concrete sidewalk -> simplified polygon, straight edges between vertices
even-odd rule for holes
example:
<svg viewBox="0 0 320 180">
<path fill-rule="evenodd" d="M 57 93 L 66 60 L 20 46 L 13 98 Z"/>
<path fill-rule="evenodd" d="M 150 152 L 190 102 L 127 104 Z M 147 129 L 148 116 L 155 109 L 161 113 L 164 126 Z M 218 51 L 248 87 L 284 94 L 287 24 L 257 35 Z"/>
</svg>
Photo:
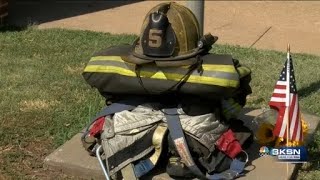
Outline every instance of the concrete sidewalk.
<svg viewBox="0 0 320 180">
<path fill-rule="evenodd" d="M 205 1 L 205 32 L 209 32 L 220 37 L 218 43 L 223 44 L 230 44 L 263 49 L 269 49 L 282 51 L 286 51 L 287 43 L 291 44 L 292 53 L 306 53 L 320 55 L 320 2 L 312 1 L 308 2 L 278 1 L 263 2 L 245 1 Z M 103 9 L 102 6 L 113 2 L 103 1 L 93 1 L 88 3 L 88 7 L 101 7 L 95 11 L 84 14 L 46 22 L 40 24 L 38 28 L 51 28 L 55 27 L 75 29 L 80 29 L 97 31 L 115 33 L 131 33 L 138 34 L 144 17 L 149 10 L 157 4 L 165 1 L 141 1 L 133 3 L 125 3 L 119 6 L 113 6 Z M 33 8 L 27 8 L 28 4 L 22 4 L 23 8 L 23 12 L 15 12 L 14 8 L 12 13 L 15 19 L 19 19 L 19 14 L 24 17 L 28 14 L 28 9 L 30 9 L 33 19 L 37 20 L 37 8 L 43 9 L 44 3 L 39 3 L 38 7 L 36 3 L 32 3 Z M 58 1 L 49 5 L 51 9 L 63 6 L 66 11 L 75 7 L 75 4 L 61 3 L 63 1 Z M 177 2 L 185 5 L 185 1 L 177 1 Z M 66 8 L 68 4 L 71 8 Z"/>
</svg>

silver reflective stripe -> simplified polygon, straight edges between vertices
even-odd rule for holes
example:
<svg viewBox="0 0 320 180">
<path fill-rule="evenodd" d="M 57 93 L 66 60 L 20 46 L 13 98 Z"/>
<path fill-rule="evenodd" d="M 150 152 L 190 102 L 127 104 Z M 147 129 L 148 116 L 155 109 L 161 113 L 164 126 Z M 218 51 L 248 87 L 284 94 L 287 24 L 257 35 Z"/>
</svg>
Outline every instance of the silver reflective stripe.
<svg viewBox="0 0 320 180">
<path fill-rule="evenodd" d="M 196 70 L 190 75 L 197 76 L 200 78 L 203 77 L 213 77 L 218 78 L 238 81 L 240 76 L 236 73 L 231 73 L 219 71 L 208 71 L 204 70 L 201 76 Z M 167 73 L 171 73 L 180 74 L 182 78 L 186 73 L 187 73 L 189 69 L 182 68 L 170 67 L 160 68 L 154 65 L 143 65 L 145 66 L 141 66 L 141 70 L 144 71 L 152 72 L 157 73 L 155 72 L 161 71 L 165 74 Z M 126 69 L 131 70 L 131 71 L 135 72 L 135 65 L 133 64 L 123 62 L 115 61 L 104 60 L 100 60 L 98 61 L 90 61 L 87 66 L 93 65 L 110 66 L 120 67 Z"/>
</svg>

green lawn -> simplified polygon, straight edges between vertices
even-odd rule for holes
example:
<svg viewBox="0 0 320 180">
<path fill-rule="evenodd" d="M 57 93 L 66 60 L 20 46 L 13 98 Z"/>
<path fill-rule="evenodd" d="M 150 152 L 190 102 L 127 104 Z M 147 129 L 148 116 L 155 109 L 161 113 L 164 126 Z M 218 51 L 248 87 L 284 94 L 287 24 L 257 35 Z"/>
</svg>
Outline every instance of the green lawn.
<svg viewBox="0 0 320 180">
<path fill-rule="evenodd" d="M 13 28 L 1 30 L 0 37 L 0 105 L 1 112 L 0 121 L 0 179 L 8 177 L 15 178 L 48 178 L 51 174 L 42 166 L 43 159 L 57 147 L 81 130 L 90 119 L 104 104 L 104 100 L 96 90 L 90 88 L 85 82 L 81 75 L 82 70 L 92 54 L 104 48 L 115 45 L 126 43 L 132 43 L 136 36 L 132 35 L 115 35 L 85 31 L 59 30 L 61 29 L 39 30 L 32 28 L 17 30 Z M 274 86 L 284 62 L 286 54 L 274 51 L 267 51 L 224 45 L 216 45 L 213 51 L 217 53 L 227 53 L 240 60 L 241 63 L 251 67 L 253 74 L 252 86 L 253 94 L 249 96 L 247 106 L 256 108 L 267 107 Z M 300 97 L 300 104 L 303 110 L 320 115 L 320 57 L 302 54 L 293 54 L 297 84 Z M 320 171 L 316 171 L 316 164 L 311 164 L 311 168 L 300 173 L 299 178 L 313 179 L 318 174 L 320 179 Z M 317 134 L 315 142 L 312 146 L 314 152 L 320 148 L 320 134 Z"/>
</svg>

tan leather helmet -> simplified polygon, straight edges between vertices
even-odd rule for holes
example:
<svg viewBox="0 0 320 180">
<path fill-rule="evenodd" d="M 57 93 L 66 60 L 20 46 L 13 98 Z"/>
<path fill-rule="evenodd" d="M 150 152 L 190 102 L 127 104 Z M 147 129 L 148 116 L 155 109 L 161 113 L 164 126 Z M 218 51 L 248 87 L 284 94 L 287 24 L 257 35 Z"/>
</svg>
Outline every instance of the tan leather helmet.
<svg viewBox="0 0 320 180">
<path fill-rule="evenodd" d="M 134 42 L 131 55 L 124 60 L 137 64 L 141 64 L 155 62 L 161 66 L 174 66 L 194 64 L 196 59 L 189 59 L 201 53 L 210 51 L 211 45 L 218 39 L 210 34 L 200 37 L 199 24 L 194 14 L 186 7 L 173 2 L 169 3 L 161 3 L 150 10 L 146 16 L 142 25 L 140 37 Z"/>
</svg>

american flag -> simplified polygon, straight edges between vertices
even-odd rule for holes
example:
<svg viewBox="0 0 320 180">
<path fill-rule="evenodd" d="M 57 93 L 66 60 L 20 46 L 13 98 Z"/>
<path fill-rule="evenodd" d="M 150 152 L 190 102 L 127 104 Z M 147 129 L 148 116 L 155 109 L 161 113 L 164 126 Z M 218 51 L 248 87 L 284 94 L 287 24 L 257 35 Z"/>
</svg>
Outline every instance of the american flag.
<svg viewBox="0 0 320 180">
<path fill-rule="evenodd" d="M 303 137 L 302 129 L 302 125 L 300 115 L 299 103 L 294 73 L 293 65 L 291 56 L 288 51 L 286 62 L 282 70 L 278 81 L 277 82 L 269 104 L 270 107 L 278 111 L 278 115 L 275 127 L 273 131 L 274 135 L 286 139 L 288 138 L 289 141 L 293 140 L 296 141 L 302 141 Z M 289 136 L 287 136 L 287 132 L 288 114 L 289 116 L 289 125 L 288 123 L 289 131 Z"/>
</svg>

